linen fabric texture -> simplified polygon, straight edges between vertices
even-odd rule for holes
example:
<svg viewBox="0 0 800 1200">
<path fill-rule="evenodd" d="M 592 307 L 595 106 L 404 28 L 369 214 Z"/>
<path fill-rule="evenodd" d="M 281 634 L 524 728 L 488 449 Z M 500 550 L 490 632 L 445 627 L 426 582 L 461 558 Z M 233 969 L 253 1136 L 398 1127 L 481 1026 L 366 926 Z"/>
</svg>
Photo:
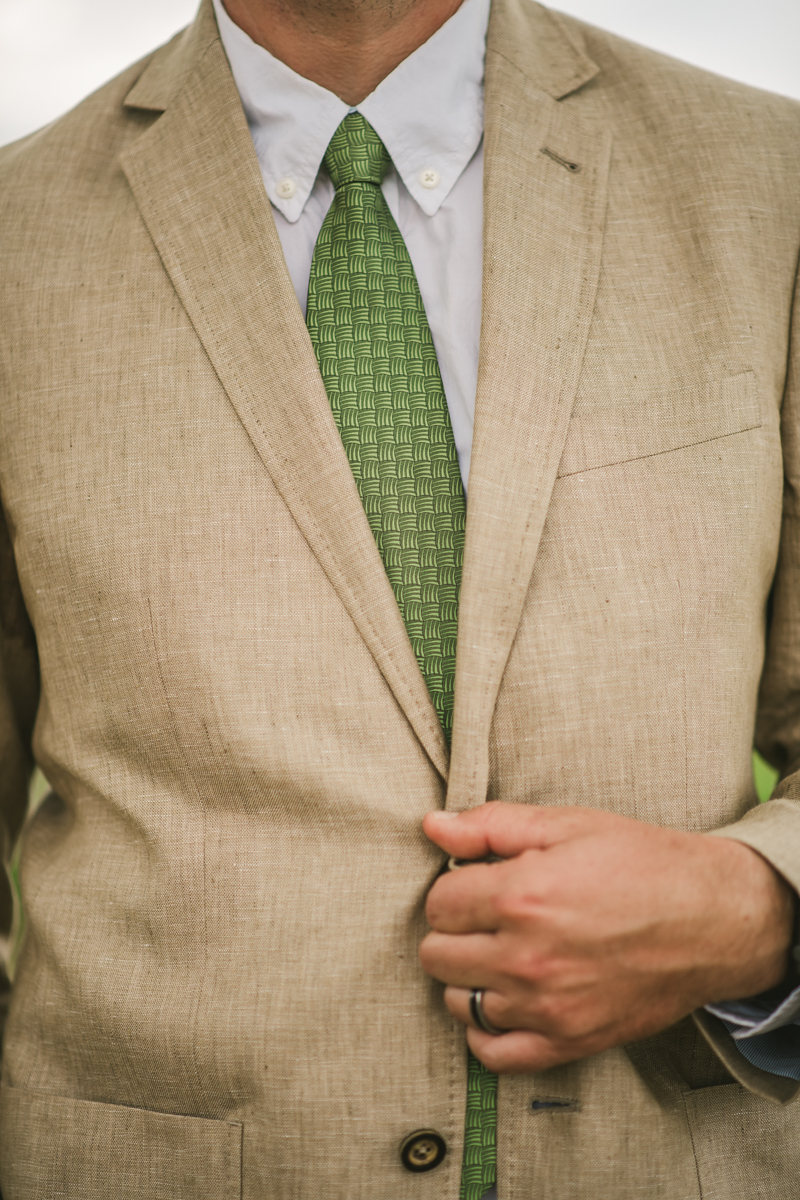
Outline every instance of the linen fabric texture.
<svg viewBox="0 0 800 1200">
<path fill-rule="evenodd" d="M 381 82 L 357 109 L 373 126 L 380 125 L 380 136 L 393 159 L 380 187 L 411 257 L 436 349 L 464 485 L 468 484 L 478 364 L 483 235 L 483 85 L 486 36 L 490 7 L 488 0 L 464 0 L 455 14 Z M 294 71 L 256 43 L 228 16 L 220 0 L 212 0 L 220 36 L 243 107 L 298 303 L 305 314 L 313 249 L 335 192 L 322 161 L 330 139 L 350 109 L 337 96 Z M 800 987 L 776 1006 L 773 996 L 707 1006 L 733 1035 L 742 1054 L 764 1070 L 800 1079 L 800 1031 L 779 1029 L 799 1019 Z M 438 167 L 436 187 L 426 188 L 420 183 L 420 163 Z M 292 195 L 279 194 L 278 183 L 291 184 Z"/>
<path fill-rule="evenodd" d="M 419 829 L 425 811 L 492 800 L 587 805 L 746 841 L 800 886 L 797 373 L 790 320 L 799 247 L 798 105 L 720 80 L 522 0 L 494 5 L 487 46 L 483 321 L 458 636 L 452 749 L 449 753 L 356 489 L 282 255 L 249 134 L 208 3 L 186 32 L 42 132 L 1 152 L 0 482 L 7 532 L 3 550 L 3 809 L 10 841 L 21 823 L 32 752 L 55 790 L 24 830 L 21 876 L 27 926 L 6 1032 L 0 1098 L 0 1186 L 5 1200 L 68 1197 L 226 1196 L 286 1200 L 324 1193 L 360 1200 L 458 1196 L 466 1092 L 464 1035 L 417 964 L 425 895 L 443 860 Z M 502 1200 L 685 1200 L 791 1194 L 800 1168 L 796 1084 L 749 1065 L 719 1022 L 705 1012 L 653 1038 L 542 1074 L 500 1078 L 498 1096 L 498 1193 Z M 401 1139 L 420 1127 L 440 1130 L 450 1150 L 435 1172 L 409 1176 L 397 1155 Z M 754 727 L 760 750 L 783 771 L 775 799 L 757 807 L 749 767 Z M 90 1128 L 92 1171 L 78 1178 L 72 1163 L 84 1161 Z"/>
</svg>

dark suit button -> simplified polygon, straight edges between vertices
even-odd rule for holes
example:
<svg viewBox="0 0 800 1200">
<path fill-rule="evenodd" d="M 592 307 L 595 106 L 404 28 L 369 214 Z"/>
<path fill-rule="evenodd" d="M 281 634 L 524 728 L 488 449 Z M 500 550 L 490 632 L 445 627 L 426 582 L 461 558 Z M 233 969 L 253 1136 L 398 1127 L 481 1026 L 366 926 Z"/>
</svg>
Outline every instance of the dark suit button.
<svg viewBox="0 0 800 1200">
<path fill-rule="evenodd" d="M 431 1171 L 443 1161 L 447 1151 L 446 1143 L 441 1135 L 434 1130 L 424 1129 L 415 1131 L 407 1136 L 403 1141 L 400 1147 L 400 1156 L 403 1166 L 409 1171 L 415 1173 Z"/>
</svg>

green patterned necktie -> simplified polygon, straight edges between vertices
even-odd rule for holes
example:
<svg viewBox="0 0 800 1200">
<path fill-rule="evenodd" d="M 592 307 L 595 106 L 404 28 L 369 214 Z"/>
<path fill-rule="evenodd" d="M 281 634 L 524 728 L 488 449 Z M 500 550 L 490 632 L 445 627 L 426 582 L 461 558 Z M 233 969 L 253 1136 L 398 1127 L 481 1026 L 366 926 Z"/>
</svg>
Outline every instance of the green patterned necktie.
<svg viewBox="0 0 800 1200">
<path fill-rule="evenodd" d="M 452 429 L 435 352 L 419 288 L 405 243 L 390 213 L 380 186 L 391 160 L 379 137 L 361 114 L 350 114 L 340 124 L 323 159 L 335 189 L 335 197 L 321 228 L 312 261 L 308 295 L 307 324 L 332 409 L 367 516 L 419 664 L 449 743 L 452 727 L 458 597 L 462 567 L 466 509 Z M 496 1180 L 496 1077 L 469 1055 L 466 1136 L 461 1189 L 461 1200 L 479 1200 Z"/>
</svg>

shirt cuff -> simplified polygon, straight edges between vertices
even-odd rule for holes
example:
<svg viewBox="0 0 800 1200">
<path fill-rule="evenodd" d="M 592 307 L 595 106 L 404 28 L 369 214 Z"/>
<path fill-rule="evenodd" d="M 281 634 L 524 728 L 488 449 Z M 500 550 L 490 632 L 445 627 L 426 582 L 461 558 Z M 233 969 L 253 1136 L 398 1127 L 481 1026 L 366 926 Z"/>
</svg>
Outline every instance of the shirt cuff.
<svg viewBox="0 0 800 1200">
<path fill-rule="evenodd" d="M 790 1025 L 800 1025 L 800 984 L 786 996 L 775 989 L 757 996 L 734 1001 L 727 1001 L 706 1005 L 706 1010 L 733 1027 L 730 1031 L 737 1042 L 769 1033 Z"/>
<path fill-rule="evenodd" d="M 786 996 L 785 989 L 775 989 L 758 996 L 739 1000 L 706 1005 L 706 1010 L 721 1020 L 736 1043 L 738 1049 L 753 1065 L 771 1073 L 800 1081 L 800 985 Z"/>
</svg>

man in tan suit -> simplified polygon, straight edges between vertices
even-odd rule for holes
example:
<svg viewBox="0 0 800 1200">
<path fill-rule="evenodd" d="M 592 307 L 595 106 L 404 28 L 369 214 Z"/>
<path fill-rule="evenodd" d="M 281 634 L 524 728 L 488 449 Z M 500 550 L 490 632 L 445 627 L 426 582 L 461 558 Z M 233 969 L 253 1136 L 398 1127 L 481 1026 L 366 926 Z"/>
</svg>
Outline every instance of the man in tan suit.
<svg viewBox="0 0 800 1200">
<path fill-rule="evenodd" d="M 785 1041 L 760 1059 L 706 1008 L 778 988 L 762 1005 L 768 1014 L 791 1001 L 792 901 L 800 882 L 797 382 L 790 322 L 800 238 L 799 107 L 686 67 L 523 0 L 495 0 L 486 38 L 482 313 L 450 752 L 360 500 L 312 348 L 274 211 L 211 3 L 205 0 L 192 27 L 50 127 L 3 152 L 0 479 L 3 507 L 3 788 L 9 843 L 20 826 L 33 757 L 54 790 L 25 828 L 21 876 L 26 929 L 6 1032 L 0 1100 L 0 1184 L 4 1198 L 449 1198 L 460 1192 L 467 1048 L 498 1073 L 497 1186 L 500 1199 L 791 1197 L 800 1167 L 791 1016 L 766 1017 Z M 355 108 L 454 15 L 452 2 L 335 10 L 230 0 L 227 15 L 278 62 Z M 749 768 L 753 733 L 784 776 L 771 803 L 757 807 Z M 439 1147 L 425 1171 L 397 1151 L 421 1130 Z M 439 876 L 447 857 L 496 860 Z"/>
</svg>

